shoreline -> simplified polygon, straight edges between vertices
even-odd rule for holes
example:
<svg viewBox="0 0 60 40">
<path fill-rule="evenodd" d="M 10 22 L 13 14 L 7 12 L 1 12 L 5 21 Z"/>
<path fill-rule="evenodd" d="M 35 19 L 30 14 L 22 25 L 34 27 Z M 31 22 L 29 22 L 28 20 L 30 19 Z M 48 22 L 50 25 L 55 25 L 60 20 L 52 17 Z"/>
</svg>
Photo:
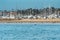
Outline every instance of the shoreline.
<svg viewBox="0 0 60 40">
<path fill-rule="evenodd" d="M 41 24 L 48 25 L 60 25 L 60 23 L 0 23 L 2 25 L 17 25 L 15 24 L 21 25 L 25 25 L 23 24 L 27 25 L 29 24 L 32 25 L 36 25 L 34 26 L 39 25 L 43 25 Z"/>
<path fill-rule="evenodd" d="M 41 18 L 43 19 L 0 19 L 0 23 L 60 23 L 60 19 L 56 18 L 57 19 L 45 19 Z"/>
</svg>

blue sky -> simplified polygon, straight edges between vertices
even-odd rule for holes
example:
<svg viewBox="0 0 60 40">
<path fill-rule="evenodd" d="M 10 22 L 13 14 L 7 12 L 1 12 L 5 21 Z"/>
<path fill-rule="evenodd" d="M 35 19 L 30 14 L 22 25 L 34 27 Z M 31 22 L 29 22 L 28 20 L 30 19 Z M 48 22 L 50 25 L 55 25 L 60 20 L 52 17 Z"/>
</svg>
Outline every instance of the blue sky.
<svg viewBox="0 0 60 40">
<path fill-rule="evenodd" d="M 48 5 L 58 8 L 60 7 L 60 0 L 0 0 L 0 10 L 4 10 L 7 9 L 5 10 L 17 9 L 21 9 L 34 8 L 40 8 L 38 9 L 42 8 L 50 6 Z"/>
</svg>

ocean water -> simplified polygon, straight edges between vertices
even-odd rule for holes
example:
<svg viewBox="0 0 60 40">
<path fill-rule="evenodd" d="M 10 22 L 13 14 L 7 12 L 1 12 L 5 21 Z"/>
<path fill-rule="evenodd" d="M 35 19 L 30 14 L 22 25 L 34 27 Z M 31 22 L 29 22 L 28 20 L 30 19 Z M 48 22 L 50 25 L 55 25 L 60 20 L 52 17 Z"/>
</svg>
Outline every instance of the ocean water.
<svg viewBox="0 0 60 40">
<path fill-rule="evenodd" d="M 51 23 L 28 23 L 30 24 L 26 23 L 27 24 L 23 23 L 22 24 L 20 23 L 0 23 L 0 40 L 60 40 L 60 23 L 55 23 L 57 24 Z"/>
</svg>

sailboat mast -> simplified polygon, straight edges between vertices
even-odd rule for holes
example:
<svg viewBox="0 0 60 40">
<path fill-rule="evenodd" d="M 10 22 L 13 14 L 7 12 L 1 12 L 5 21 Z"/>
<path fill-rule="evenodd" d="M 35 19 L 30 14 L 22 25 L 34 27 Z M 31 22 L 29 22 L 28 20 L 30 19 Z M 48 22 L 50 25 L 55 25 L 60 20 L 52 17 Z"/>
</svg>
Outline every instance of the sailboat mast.
<svg viewBox="0 0 60 40">
<path fill-rule="evenodd" d="M 16 1 L 16 10 L 15 13 L 16 11 L 15 15 L 15 19 L 17 16 L 17 0 Z"/>
</svg>

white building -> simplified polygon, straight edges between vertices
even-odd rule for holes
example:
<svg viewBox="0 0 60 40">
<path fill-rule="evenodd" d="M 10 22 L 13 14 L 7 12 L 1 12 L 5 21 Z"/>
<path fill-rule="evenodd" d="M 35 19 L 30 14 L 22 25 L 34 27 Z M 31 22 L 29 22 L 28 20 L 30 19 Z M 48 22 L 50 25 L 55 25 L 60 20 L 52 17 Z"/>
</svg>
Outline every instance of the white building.
<svg viewBox="0 0 60 40">
<path fill-rule="evenodd" d="M 58 15 L 56 14 L 52 14 L 47 17 L 49 18 L 57 18 Z"/>
<path fill-rule="evenodd" d="M 5 17 L 3 14 L 2 18 L 7 19 L 15 19 L 15 17 L 13 13 L 14 12 L 10 12 L 5 15 Z"/>
</svg>

